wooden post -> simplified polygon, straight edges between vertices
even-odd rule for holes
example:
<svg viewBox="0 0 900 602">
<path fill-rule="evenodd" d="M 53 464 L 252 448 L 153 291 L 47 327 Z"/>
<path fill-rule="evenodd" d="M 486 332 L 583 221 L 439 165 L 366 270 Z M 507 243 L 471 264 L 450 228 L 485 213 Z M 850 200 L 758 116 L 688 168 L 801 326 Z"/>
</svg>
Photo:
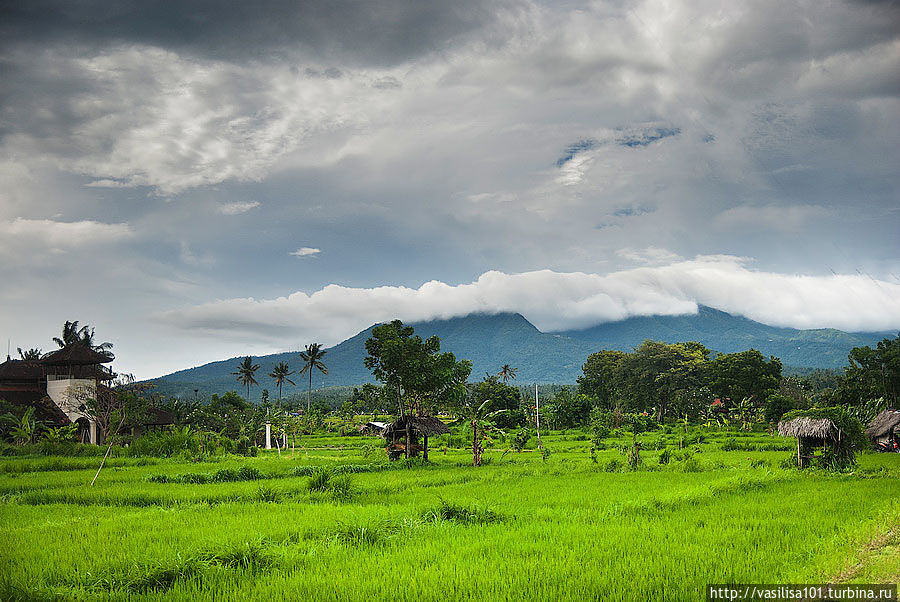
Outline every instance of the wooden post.
<svg viewBox="0 0 900 602">
<path fill-rule="evenodd" d="M 428 437 L 427 433 L 423 433 L 423 459 L 426 463 L 428 460 Z"/>
<path fill-rule="evenodd" d="M 803 464 L 801 452 L 801 439 L 798 435 L 797 442 L 798 466 L 799 468 L 803 468 Z"/>
<path fill-rule="evenodd" d="M 406 421 L 405 431 L 406 437 L 405 448 L 404 453 L 405 451 L 405 458 L 410 458 L 410 452 L 411 454 L 410 445 L 411 436 L 410 431 L 410 418 L 411 417 L 407 416 Z"/>
</svg>

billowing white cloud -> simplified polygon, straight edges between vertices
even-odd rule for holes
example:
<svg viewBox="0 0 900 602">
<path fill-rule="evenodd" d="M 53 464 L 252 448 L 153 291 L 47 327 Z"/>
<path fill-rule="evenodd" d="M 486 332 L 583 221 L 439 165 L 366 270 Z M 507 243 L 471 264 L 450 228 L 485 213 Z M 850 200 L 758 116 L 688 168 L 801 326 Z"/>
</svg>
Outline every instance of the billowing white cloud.
<svg viewBox="0 0 900 602">
<path fill-rule="evenodd" d="M 227 215 L 236 215 L 244 213 L 260 206 L 262 204 L 257 201 L 247 201 L 243 202 L 238 202 L 224 203 L 218 206 L 218 211 L 221 213 Z"/>
<path fill-rule="evenodd" d="M 316 255 L 322 252 L 319 248 L 306 247 L 302 247 L 294 251 L 289 253 L 289 255 L 300 257 L 304 257 Z"/>
<path fill-rule="evenodd" d="M 679 315 L 695 312 L 699 303 L 773 325 L 803 328 L 833 327 L 852 331 L 900 328 L 900 285 L 858 275 L 800 276 L 755 271 L 747 267 L 745 259 L 728 256 L 700 256 L 659 267 L 644 267 L 602 275 L 577 272 L 563 273 L 545 270 L 514 274 L 489 271 L 470 284 L 450 285 L 437 281 L 427 282 L 416 289 L 404 287 L 349 288 L 332 284 L 311 294 L 300 292 L 271 300 L 228 299 L 161 314 L 158 319 L 176 327 L 227 337 L 237 333 L 257 336 L 272 343 L 292 344 L 298 336 L 313 337 L 332 345 L 374 323 L 398 318 L 408 322 L 467 315 L 474 312 L 520 312 L 544 332 L 574 329 L 640 315 Z"/>
</svg>

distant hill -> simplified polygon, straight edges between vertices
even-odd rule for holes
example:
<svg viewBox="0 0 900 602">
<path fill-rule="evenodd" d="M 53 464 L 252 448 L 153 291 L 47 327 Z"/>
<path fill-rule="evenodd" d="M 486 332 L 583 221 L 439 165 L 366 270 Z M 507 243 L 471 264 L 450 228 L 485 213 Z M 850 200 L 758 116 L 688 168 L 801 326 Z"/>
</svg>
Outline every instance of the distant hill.
<svg viewBox="0 0 900 602">
<path fill-rule="evenodd" d="M 698 341 L 717 352 L 730 353 L 755 348 L 767 355 L 779 357 L 784 365 L 802 368 L 839 368 L 846 365 L 848 352 L 854 347 L 867 345 L 872 346 L 882 339 L 896 336 L 897 332 L 849 333 L 834 329 L 822 329 L 802 330 L 770 326 L 708 307 L 700 306 L 697 314 L 678 316 L 645 316 L 607 323 L 581 330 L 566 331 L 559 334 L 606 348 L 628 350 L 649 339 L 667 342 Z"/>
<path fill-rule="evenodd" d="M 855 346 L 871 345 L 896 333 L 847 333 L 834 329 L 802 330 L 773 327 L 702 306 L 697 315 L 637 317 L 561 333 L 543 333 L 518 313 L 481 314 L 412 324 L 417 334 L 424 338 L 434 335 L 440 336 L 442 351 L 452 351 L 460 358 L 473 361 L 472 380 L 481 379 L 485 373 L 495 374 L 504 363 L 518 368 L 517 383 L 574 383 L 587 355 L 601 349 L 631 350 L 646 339 L 674 342 L 692 340 L 701 342 L 715 351 L 728 353 L 754 347 L 765 354 L 779 356 L 785 365 L 807 368 L 839 368 L 845 364 L 848 352 Z M 197 388 L 201 396 L 241 389 L 232 373 L 241 358 L 231 358 L 152 379 L 161 394 L 191 398 Z M 371 327 L 327 350 L 324 360 L 329 370 L 329 375 L 314 374 L 313 388 L 356 385 L 374 381 L 363 363 L 366 339 L 371 335 Z M 295 370 L 301 363 L 296 351 L 253 358 L 261 366 L 256 375 L 261 387 L 254 387 L 252 396 L 257 399 L 262 388 L 268 388 L 274 398 L 277 394 L 273 381 L 267 375 L 276 363 L 285 361 Z M 284 396 L 306 391 L 303 378 L 294 376 L 297 386 L 284 386 Z"/>
</svg>

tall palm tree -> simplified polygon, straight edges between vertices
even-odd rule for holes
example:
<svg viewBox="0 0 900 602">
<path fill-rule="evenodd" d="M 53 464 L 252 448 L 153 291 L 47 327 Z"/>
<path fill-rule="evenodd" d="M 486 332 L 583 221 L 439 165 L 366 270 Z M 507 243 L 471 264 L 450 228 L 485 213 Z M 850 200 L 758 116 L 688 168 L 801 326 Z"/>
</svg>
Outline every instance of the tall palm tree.
<svg viewBox="0 0 900 602">
<path fill-rule="evenodd" d="M 299 372 L 299 374 L 309 373 L 309 382 L 307 398 L 307 414 L 310 409 L 310 398 L 312 383 L 312 377 L 314 369 L 317 369 L 324 374 L 328 374 L 327 368 L 321 360 L 327 352 L 323 349 L 319 343 L 313 343 L 306 346 L 305 351 L 298 352 L 304 363 L 303 367 Z"/>
<path fill-rule="evenodd" d="M 508 364 L 504 364 L 498 374 L 503 380 L 504 384 L 508 384 L 509 380 L 516 378 L 517 368 L 513 368 Z"/>
<path fill-rule="evenodd" d="M 295 386 L 297 385 L 288 377 L 295 372 L 291 371 L 288 364 L 282 361 L 275 365 L 272 372 L 267 375 L 274 379 L 279 391 L 279 402 L 282 398 L 282 386 L 284 382 L 287 382 Z"/>
<path fill-rule="evenodd" d="M 66 321 L 63 327 L 62 338 L 54 337 L 53 340 L 61 349 L 70 344 L 77 343 L 83 344 L 96 351 L 114 357 L 111 351 L 113 344 L 108 342 L 98 343 L 94 342 L 95 329 L 87 325 L 79 327 L 79 321 Z"/>
<path fill-rule="evenodd" d="M 246 356 L 238 366 L 237 370 L 231 374 L 237 377 L 237 380 L 247 387 L 247 397 L 249 402 L 251 384 L 252 385 L 258 385 L 258 383 L 255 379 L 255 372 L 261 367 L 257 364 L 252 364 L 252 356 Z"/>
</svg>

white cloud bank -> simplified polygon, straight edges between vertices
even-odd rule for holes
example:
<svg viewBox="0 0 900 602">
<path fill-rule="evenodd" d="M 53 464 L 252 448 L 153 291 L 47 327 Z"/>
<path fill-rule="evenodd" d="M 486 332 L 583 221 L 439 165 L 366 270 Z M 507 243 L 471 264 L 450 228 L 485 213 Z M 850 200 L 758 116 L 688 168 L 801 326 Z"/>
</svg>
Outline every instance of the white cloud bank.
<svg viewBox="0 0 900 602">
<path fill-rule="evenodd" d="M 117 223 L 109 224 L 88 220 L 72 222 L 65 222 L 43 219 L 31 219 L 17 218 L 10 221 L 0 221 L 0 249 L 4 242 L 16 245 L 27 244 L 40 247 L 61 248 L 71 248 L 114 243 L 132 236 L 133 232 L 127 223 Z"/>
<path fill-rule="evenodd" d="M 435 280 L 414 289 L 405 287 L 349 288 L 331 284 L 311 294 L 300 292 L 271 300 L 227 299 L 162 314 L 157 317 L 170 325 L 222 337 L 237 336 L 259 337 L 275 344 L 296 345 L 298 340 L 314 338 L 330 346 L 375 323 L 397 318 L 408 322 L 465 315 L 474 312 L 520 312 L 543 331 L 574 329 L 641 315 L 681 315 L 695 312 L 699 303 L 772 325 L 805 328 L 832 327 L 850 331 L 885 330 L 900 328 L 900 285 L 858 275 L 802 276 L 749 270 L 744 259 L 731 256 L 699 256 L 694 259 L 657 267 L 644 267 L 601 275 L 578 272 L 562 273 L 546 270 L 512 274 L 489 270 L 470 284 L 450 285 Z"/>
</svg>

